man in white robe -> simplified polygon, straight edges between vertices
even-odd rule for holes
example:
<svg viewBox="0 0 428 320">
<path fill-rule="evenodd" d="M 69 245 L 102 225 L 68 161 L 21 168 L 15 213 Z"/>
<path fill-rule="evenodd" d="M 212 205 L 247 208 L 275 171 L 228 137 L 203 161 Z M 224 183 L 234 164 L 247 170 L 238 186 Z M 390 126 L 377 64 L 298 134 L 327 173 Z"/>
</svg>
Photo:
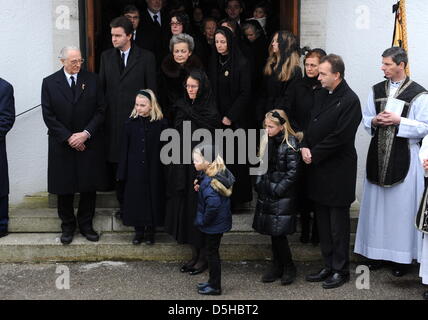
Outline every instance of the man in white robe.
<svg viewBox="0 0 428 320">
<path fill-rule="evenodd" d="M 369 262 L 369 267 L 373 270 L 383 266 L 383 261 L 393 261 L 393 275 L 401 276 L 405 273 L 407 264 L 411 264 L 413 259 L 418 259 L 421 251 L 422 237 L 415 227 L 415 218 L 419 203 L 424 190 L 424 172 L 418 160 L 419 143 L 428 133 L 428 91 L 406 77 L 405 69 L 408 61 L 406 52 L 400 48 L 392 48 L 384 51 L 382 69 L 388 80 L 375 86 L 373 92 L 369 94 L 368 105 L 363 114 L 363 123 L 368 132 L 373 136 L 367 163 L 367 173 L 361 205 L 354 252 L 376 261 Z M 378 97 L 384 86 L 385 98 Z M 397 147 L 401 142 L 401 150 Z"/>
</svg>

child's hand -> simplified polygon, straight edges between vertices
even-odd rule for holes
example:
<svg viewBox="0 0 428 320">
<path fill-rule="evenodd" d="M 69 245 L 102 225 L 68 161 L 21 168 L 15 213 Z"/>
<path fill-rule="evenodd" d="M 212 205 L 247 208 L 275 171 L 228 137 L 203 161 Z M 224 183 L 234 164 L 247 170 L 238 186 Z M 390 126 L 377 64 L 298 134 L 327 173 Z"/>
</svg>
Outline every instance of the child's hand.
<svg viewBox="0 0 428 320">
<path fill-rule="evenodd" d="M 198 184 L 198 180 L 195 180 L 194 183 L 194 190 L 197 192 L 199 192 L 200 185 Z"/>
</svg>

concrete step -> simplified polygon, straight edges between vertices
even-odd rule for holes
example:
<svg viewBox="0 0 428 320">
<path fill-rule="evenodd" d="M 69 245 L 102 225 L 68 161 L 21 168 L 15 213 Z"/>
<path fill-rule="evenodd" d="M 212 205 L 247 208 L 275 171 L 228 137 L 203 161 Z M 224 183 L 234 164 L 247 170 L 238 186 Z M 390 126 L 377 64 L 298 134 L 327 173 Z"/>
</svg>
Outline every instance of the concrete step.
<svg viewBox="0 0 428 320">
<path fill-rule="evenodd" d="M 12 208 L 10 214 L 9 231 L 12 233 L 56 233 L 61 232 L 61 223 L 58 217 L 56 209 L 46 208 Z M 96 231 L 101 232 L 133 232 L 133 228 L 123 226 L 122 222 L 114 217 L 115 209 L 96 209 L 96 213 L 93 224 Z M 252 226 L 254 210 L 241 211 L 241 213 L 233 215 L 233 227 L 232 232 L 253 232 Z M 351 211 L 351 233 L 355 233 L 358 221 L 356 211 Z M 298 232 L 300 232 L 300 224 L 298 224 Z"/>
<path fill-rule="evenodd" d="M 72 244 L 64 247 L 60 242 L 60 233 L 31 233 L 29 234 L 12 234 L 0 240 L 0 263 L 19 263 L 68 262 L 128 261 L 184 261 L 190 259 L 190 251 L 187 245 L 179 245 L 167 234 L 158 234 L 156 238 L 156 244 L 152 246 L 143 245 L 135 246 L 131 244 L 133 233 L 103 233 L 98 243 L 89 242 L 80 235 L 76 235 Z M 250 232 L 238 233 L 227 233 L 222 240 L 221 256 L 224 261 L 259 261 L 271 258 L 270 237 Z M 301 244 L 297 234 L 289 237 L 290 245 L 294 260 L 304 262 L 322 260 L 319 247 Z M 362 260 L 359 256 L 352 254 L 352 262 Z M 351 242 L 354 243 L 354 235 Z"/>
</svg>

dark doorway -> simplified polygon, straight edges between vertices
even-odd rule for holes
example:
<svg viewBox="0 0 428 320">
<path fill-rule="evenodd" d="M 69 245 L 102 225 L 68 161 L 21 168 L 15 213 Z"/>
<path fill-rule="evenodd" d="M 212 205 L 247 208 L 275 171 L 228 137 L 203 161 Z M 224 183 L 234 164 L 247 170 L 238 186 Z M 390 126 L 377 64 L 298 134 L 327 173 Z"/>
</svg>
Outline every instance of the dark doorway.
<svg viewBox="0 0 428 320">
<path fill-rule="evenodd" d="M 81 31 L 82 39 L 86 39 L 86 43 L 82 45 L 86 54 L 87 66 L 88 70 L 98 72 L 100 57 L 103 51 L 111 47 L 110 30 L 109 25 L 111 20 L 120 15 L 126 5 L 135 5 L 141 10 L 146 10 L 146 0 L 80 0 L 80 6 L 84 6 L 81 16 L 82 17 L 81 26 L 84 26 Z M 273 16 L 273 18 L 276 22 L 277 28 L 285 29 L 293 31 L 299 37 L 299 10 L 300 0 L 270 0 Z M 244 1 L 246 8 L 244 16 L 246 19 L 252 15 L 254 5 L 260 2 L 259 0 Z M 208 6 L 216 3 L 221 7 L 223 0 L 200 0 L 201 6 Z M 175 1 L 169 0 L 170 5 Z"/>
</svg>

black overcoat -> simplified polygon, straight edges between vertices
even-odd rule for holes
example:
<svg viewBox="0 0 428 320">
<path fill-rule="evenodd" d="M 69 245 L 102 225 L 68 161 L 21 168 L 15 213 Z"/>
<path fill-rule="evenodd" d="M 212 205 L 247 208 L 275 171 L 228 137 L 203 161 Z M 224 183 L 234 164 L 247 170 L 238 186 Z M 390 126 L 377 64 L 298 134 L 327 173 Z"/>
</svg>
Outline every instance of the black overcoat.
<svg viewBox="0 0 428 320">
<path fill-rule="evenodd" d="M 11 129 L 15 121 L 15 107 L 13 87 L 9 83 L 4 80 L 0 78 L 0 197 L 6 196 L 9 192 L 8 165 L 7 161 L 6 146 L 6 135 Z"/>
<path fill-rule="evenodd" d="M 42 104 L 43 118 L 48 129 L 49 142 L 48 165 L 48 191 L 53 194 L 73 194 L 79 192 L 93 192 L 99 190 L 103 183 L 105 172 L 105 157 L 103 124 L 105 116 L 105 102 L 102 88 L 96 75 L 82 70 L 78 75 L 76 87 L 76 97 L 74 98 L 63 69 L 57 72 L 43 80 L 42 89 Z M 85 143 L 86 151 L 79 152 L 69 146 L 68 139 L 74 134 L 86 130 L 92 135 Z"/>
<path fill-rule="evenodd" d="M 125 69 L 121 75 L 120 66 L 120 54 L 118 50 L 113 48 L 103 52 L 101 59 L 100 76 L 102 87 L 105 93 L 107 102 L 106 123 L 106 133 L 108 141 L 108 161 L 114 163 L 118 163 L 119 159 L 119 145 L 122 140 L 123 127 L 133 110 L 136 96 L 139 90 L 144 89 L 150 89 L 154 91 L 157 89 L 155 59 L 154 55 L 148 51 L 133 45 Z"/>
<path fill-rule="evenodd" d="M 308 169 L 308 186 L 309 198 L 320 204 L 332 207 L 343 207 L 351 205 L 355 200 L 357 165 L 357 155 L 355 147 L 355 136 L 362 117 L 360 102 L 357 96 L 348 85 L 344 79 L 331 94 L 325 89 L 319 90 L 315 96 L 315 104 L 311 119 L 303 141 L 302 146 L 310 149 L 312 154 L 312 163 Z"/>
<path fill-rule="evenodd" d="M 163 168 L 160 158 L 162 144 L 160 140 L 161 132 L 168 127 L 166 120 L 162 120 L 150 122 L 150 118 L 136 117 L 138 118 L 128 120 L 125 124 L 123 142 L 121 146 L 121 153 L 117 176 L 118 180 L 124 181 L 124 194 L 123 215 L 122 219 L 124 225 L 137 227 L 148 226 L 162 226 L 164 218 L 165 191 L 164 187 Z"/>
</svg>

